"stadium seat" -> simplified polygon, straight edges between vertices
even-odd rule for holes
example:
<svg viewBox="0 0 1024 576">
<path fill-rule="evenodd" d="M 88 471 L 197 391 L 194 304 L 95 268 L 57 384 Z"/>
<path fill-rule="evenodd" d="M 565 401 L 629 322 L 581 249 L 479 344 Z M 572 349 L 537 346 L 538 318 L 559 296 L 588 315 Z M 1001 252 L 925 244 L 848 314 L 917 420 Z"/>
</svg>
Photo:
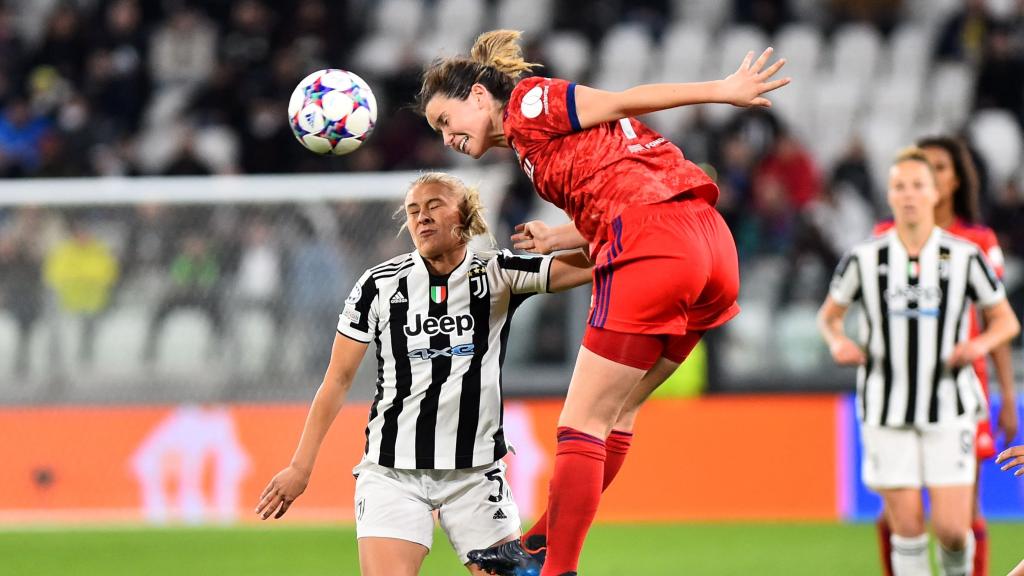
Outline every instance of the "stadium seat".
<svg viewBox="0 0 1024 576">
<path fill-rule="evenodd" d="M 207 316 L 198 311 L 189 309 L 180 309 L 173 312 L 167 317 L 157 343 L 157 361 L 156 366 L 159 373 L 178 376 L 203 373 L 210 353 L 209 347 L 215 344 L 211 326 Z"/>
<path fill-rule="evenodd" d="M 817 141 L 813 115 L 807 113 L 811 108 L 811 101 L 814 96 L 814 83 L 809 79 L 803 79 L 766 95 L 772 103 L 772 111 L 783 123 L 790 130 L 802 141 L 806 143 L 813 143 Z"/>
<path fill-rule="evenodd" d="M 354 55 L 355 68 L 370 75 L 383 76 L 390 76 L 400 72 L 403 64 L 404 54 L 408 49 L 408 37 L 394 37 L 385 32 L 378 32 L 370 35 L 362 40 L 359 44 Z"/>
<path fill-rule="evenodd" d="M 496 28 L 503 29 L 523 30 L 527 32 L 528 39 L 535 39 L 544 37 L 551 24 L 552 0 L 500 0 L 496 9 Z"/>
<path fill-rule="evenodd" d="M 812 122 L 815 138 L 810 149 L 822 165 L 829 166 L 840 156 L 847 147 L 860 107 L 860 96 L 861 92 L 850 78 L 830 76 L 819 77 L 814 90 L 815 96 L 810 103 L 811 107 Z"/>
<path fill-rule="evenodd" d="M 870 106 L 869 115 L 899 125 L 906 129 L 916 124 L 918 113 L 921 108 L 921 83 L 912 75 L 905 76 L 898 73 L 881 79 L 872 87 L 868 100 Z"/>
<path fill-rule="evenodd" d="M 876 71 L 882 47 L 880 34 L 875 28 L 865 24 L 846 24 L 835 33 L 832 42 L 832 66 L 831 70 L 834 75 L 848 78 L 855 82 L 855 86 L 864 87 L 869 85 Z"/>
<path fill-rule="evenodd" d="M 593 83 L 595 87 L 607 90 L 622 90 L 643 83 L 646 79 L 646 75 L 652 49 L 652 42 L 649 34 L 645 28 L 637 24 L 620 24 L 608 32 L 603 38 L 598 57 L 598 66 Z"/>
<path fill-rule="evenodd" d="M 716 41 L 718 48 L 718 55 L 708 59 L 706 74 L 708 78 L 723 78 L 735 72 L 748 52 L 753 51 L 756 57 L 762 51 L 769 46 L 768 37 L 760 29 L 753 26 L 740 25 L 727 28 L 721 32 Z M 735 107 L 727 105 L 709 105 L 706 110 L 711 121 L 716 124 L 724 123 L 739 110 Z"/>
<path fill-rule="evenodd" d="M 411 39 L 416 37 L 423 18 L 424 2 L 420 0 L 382 0 L 378 6 L 374 19 L 374 30 L 393 38 L 406 38 Z"/>
<path fill-rule="evenodd" d="M 673 20 L 677 22 L 681 21 L 696 24 L 709 30 L 714 31 L 721 27 L 728 17 L 731 3 L 718 0 L 672 0 L 672 8 Z"/>
<path fill-rule="evenodd" d="M 971 120 L 968 129 L 971 142 L 985 160 L 990 178 L 990 187 L 994 190 L 1000 189 L 1015 176 L 1020 168 L 1024 147 L 1020 126 L 1011 112 L 1001 109 L 986 109 L 977 112 Z"/>
<path fill-rule="evenodd" d="M 18 331 L 18 327 L 15 319 L 8 313 L 0 308 L 0 381 L 5 383 L 1 388 L 11 385 L 12 381 L 10 377 L 14 370 L 16 360 L 15 356 L 17 347 Z"/>
<path fill-rule="evenodd" d="M 586 81 L 587 73 L 590 64 L 591 52 L 589 44 L 585 37 L 578 33 L 567 31 L 556 31 L 549 34 L 543 44 L 542 49 L 544 62 L 550 70 L 553 76 L 568 79 L 576 79 L 582 82 Z"/>
<path fill-rule="evenodd" d="M 707 80 L 703 75 L 702 67 L 706 61 L 710 44 L 710 34 L 706 29 L 692 22 L 677 22 L 668 29 L 663 37 L 660 56 L 650 75 L 651 82 L 685 82 Z M 695 111 L 694 107 L 680 107 L 659 112 L 650 116 L 649 120 L 654 127 L 663 133 L 670 134 L 689 121 Z"/>
<path fill-rule="evenodd" d="M 272 319 L 268 313 L 262 310 L 252 309 L 246 309 L 236 313 L 231 323 L 231 367 L 238 373 L 249 376 L 257 376 L 263 373 L 267 368 L 267 359 L 272 346 L 283 346 L 285 343 L 275 341 L 276 330 Z"/>
<path fill-rule="evenodd" d="M 919 82 L 923 82 L 929 71 L 931 60 L 933 39 L 928 29 L 920 24 L 904 24 L 895 30 L 891 35 L 885 60 L 889 63 L 889 76 L 911 78 Z"/>
<path fill-rule="evenodd" d="M 797 23 L 786 26 L 775 35 L 773 46 L 776 52 L 776 57 L 784 57 L 787 62 L 781 74 L 797 79 L 797 83 L 812 84 L 818 70 L 823 43 L 820 31 L 814 26 L 803 23 Z"/>
<path fill-rule="evenodd" d="M 96 366 L 102 366 L 104 375 L 120 375 L 131 376 L 137 374 L 140 367 L 139 359 L 144 345 L 149 324 L 149 310 L 139 307 L 115 306 L 106 314 L 97 328 L 96 339 Z"/>
<path fill-rule="evenodd" d="M 931 30 L 935 30 L 954 12 L 961 8 L 964 4 L 963 0 L 905 0 L 904 5 L 904 14 L 908 20 L 922 25 Z"/>
<path fill-rule="evenodd" d="M 897 153 L 909 143 L 909 132 L 907 128 L 891 121 L 886 115 L 868 117 L 859 124 L 859 132 L 865 147 L 869 171 L 875 183 L 875 189 L 879 191 L 880 197 L 875 199 L 876 204 L 886 206 L 885 194 L 888 170 Z"/>
<path fill-rule="evenodd" d="M 778 312 L 775 321 L 778 341 L 787 343 L 779 348 L 779 359 L 784 370 L 792 373 L 809 375 L 819 370 L 828 353 L 817 326 L 816 316 L 817 312 L 817 303 L 802 303 L 786 307 Z"/>
<path fill-rule="evenodd" d="M 928 84 L 928 93 L 931 99 L 932 113 L 943 130 L 950 131 L 957 131 L 966 122 L 971 110 L 973 98 L 975 78 L 974 73 L 967 64 L 950 62 L 940 64 L 936 67 L 931 79 Z"/>
<path fill-rule="evenodd" d="M 484 31 L 483 24 L 485 13 L 485 8 L 483 0 L 438 0 L 432 18 L 433 23 L 432 30 L 439 34 L 469 40 L 473 39 L 480 33 Z"/>
</svg>

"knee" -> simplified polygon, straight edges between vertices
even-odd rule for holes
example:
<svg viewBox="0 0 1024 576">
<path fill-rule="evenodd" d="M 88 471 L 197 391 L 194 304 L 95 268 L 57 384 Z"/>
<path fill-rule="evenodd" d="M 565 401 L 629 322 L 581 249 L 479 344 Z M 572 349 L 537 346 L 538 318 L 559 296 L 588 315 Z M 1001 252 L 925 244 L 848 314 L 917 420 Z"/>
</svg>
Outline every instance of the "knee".
<svg viewBox="0 0 1024 576">
<path fill-rule="evenodd" d="M 892 533 L 904 537 L 910 537 L 917 536 L 926 532 L 925 521 L 923 515 L 914 513 L 906 513 L 904 514 L 890 514 L 888 519 Z"/>
<path fill-rule="evenodd" d="M 934 531 L 936 539 L 941 546 L 947 550 L 954 551 L 958 551 L 966 548 L 968 537 L 968 529 L 961 526 L 956 526 L 936 524 L 934 527 Z"/>
</svg>

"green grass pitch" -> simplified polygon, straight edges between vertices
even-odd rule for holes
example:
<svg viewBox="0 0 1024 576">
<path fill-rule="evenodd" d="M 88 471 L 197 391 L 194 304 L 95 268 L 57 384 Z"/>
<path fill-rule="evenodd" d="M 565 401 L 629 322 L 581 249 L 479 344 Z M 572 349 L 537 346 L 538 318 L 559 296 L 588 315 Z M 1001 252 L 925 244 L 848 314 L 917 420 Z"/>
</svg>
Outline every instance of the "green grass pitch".
<svg viewBox="0 0 1024 576">
<path fill-rule="evenodd" d="M 90 527 L 72 530 L 52 528 L 0 528 L 0 573 L 15 575 L 59 576 L 162 575 L 358 575 L 358 566 L 354 530 L 351 526 L 306 526 L 286 524 L 275 526 L 207 528 L 122 528 Z M 586 545 L 580 576 L 686 575 L 715 576 L 747 574 L 801 576 L 879 575 L 874 527 L 867 524 L 761 524 L 599 525 L 594 528 Z M 991 523 L 992 575 L 1006 574 L 1024 555 L 1024 524 Z M 436 533 L 434 548 L 421 571 L 424 576 L 469 574 L 459 564 L 442 533 Z"/>
</svg>

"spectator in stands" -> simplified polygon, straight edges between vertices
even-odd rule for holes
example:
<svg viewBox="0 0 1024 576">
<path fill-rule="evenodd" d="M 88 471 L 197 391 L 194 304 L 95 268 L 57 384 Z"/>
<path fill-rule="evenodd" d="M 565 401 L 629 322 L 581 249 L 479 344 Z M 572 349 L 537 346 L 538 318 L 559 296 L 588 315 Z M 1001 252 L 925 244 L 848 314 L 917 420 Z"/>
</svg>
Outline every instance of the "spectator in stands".
<svg viewBox="0 0 1024 576">
<path fill-rule="evenodd" d="M 102 26 L 102 33 L 98 39 L 98 49 L 90 53 L 87 71 L 88 80 L 82 88 L 92 107 L 110 126 L 113 133 L 122 136 L 138 131 L 144 107 L 150 96 L 149 75 L 146 65 L 148 47 L 141 20 L 141 12 L 136 0 L 117 0 L 108 6 Z"/>
<path fill-rule="evenodd" d="M 78 323 L 81 336 L 78 361 L 83 367 L 91 366 L 94 358 L 95 333 L 99 317 L 107 309 L 120 271 L 117 259 L 109 246 L 94 236 L 87 223 L 80 216 L 73 216 L 69 223 L 70 236 L 55 246 L 47 255 L 44 262 L 44 282 L 56 298 L 58 309 L 51 342 L 52 366 L 60 374 L 63 370 L 64 329 L 68 320 Z"/>
<path fill-rule="evenodd" d="M 70 3 L 60 3 L 52 13 L 48 21 L 44 40 L 33 61 L 33 67 L 42 66 L 54 66 L 62 77 L 76 86 L 82 84 L 89 43 L 83 30 L 82 18 L 74 5 Z"/>
<path fill-rule="evenodd" d="M 42 307 L 41 265 L 23 243 L 11 233 L 0 236 L 0 310 L 6 310 L 14 319 L 18 328 L 18 337 L 15 352 L 14 376 L 22 378 L 27 375 L 29 368 L 29 345 L 33 328 L 40 315 Z"/>
<path fill-rule="evenodd" d="M 995 25 L 986 39 L 985 57 L 982 62 L 975 89 L 974 108 L 979 109 L 993 107 L 1006 109 L 1017 116 L 1019 121 L 1024 125 L 1024 52 L 1014 46 L 1010 29 L 1004 25 Z"/>
<path fill-rule="evenodd" d="M 313 225 L 308 219 L 300 217 L 295 219 L 295 238 L 289 249 L 287 272 L 284 278 L 289 332 L 296 334 L 303 357 L 300 366 L 310 374 L 322 372 L 330 360 L 331 342 L 322 338 L 323 334 L 336 325 L 338 311 L 341 307 L 336 287 L 345 285 L 353 281 L 348 276 L 348 264 L 346 256 L 327 239 L 319 235 Z"/>
<path fill-rule="evenodd" d="M 758 222 L 759 236 L 763 250 L 773 253 L 785 252 L 791 247 L 796 229 L 799 213 L 804 210 L 809 202 L 820 193 L 821 185 L 819 171 L 810 155 L 793 135 L 781 128 L 774 142 L 757 166 L 753 180 L 753 207 Z"/>
<path fill-rule="evenodd" d="M 263 314 L 272 326 L 269 349 L 261 354 L 267 372 L 272 373 L 280 370 L 281 335 L 284 321 L 282 295 L 282 267 L 280 251 L 269 224 L 260 216 L 254 216 L 245 224 L 237 271 L 234 277 L 234 285 L 229 301 L 233 327 L 231 340 L 235 347 L 236 358 L 241 356 L 240 341 L 245 337 L 238 322 L 243 312 L 254 311 Z"/>
<path fill-rule="evenodd" d="M 844 180 L 835 179 L 827 186 L 798 213 L 793 243 L 786 259 L 787 271 L 782 277 L 782 285 L 777 305 L 780 308 L 790 304 L 801 287 L 803 276 L 800 272 L 807 256 L 815 258 L 826 275 L 837 266 L 841 257 L 857 243 L 869 237 L 874 223 L 874 215 L 872 207 L 850 183 Z M 827 294 L 827 284 L 823 282 L 814 284 L 816 292 L 804 295 L 810 300 L 817 302 L 823 300 Z"/>
<path fill-rule="evenodd" d="M 877 212 L 878 202 L 874 194 L 873 180 L 868 167 L 864 146 L 860 138 L 855 136 L 849 142 L 846 150 L 833 166 L 832 173 L 833 186 L 840 182 L 850 185 L 869 205 L 873 211 Z"/>
<path fill-rule="evenodd" d="M 8 105 L 0 119 L 0 177 L 12 177 L 29 175 L 39 166 L 41 141 L 50 129 L 50 123 L 47 119 L 33 114 L 25 98 L 16 98 Z"/>
<path fill-rule="evenodd" d="M 21 85 L 22 68 L 25 58 L 25 50 L 24 43 L 16 32 L 11 11 L 6 5 L 0 2 L 0 54 L 5 55 L 0 60 L 0 110 L 4 107 L 17 86 Z"/>
<path fill-rule="evenodd" d="M 975 65 L 982 61 L 988 36 L 996 23 L 994 19 L 989 13 L 985 0 L 964 0 L 964 8 L 951 14 L 941 29 L 936 50 L 936 58 L 942 60 L 955 60 Z"/>
<path fill-rule="evenodd" d="M 178 87 L 194 88 L 208 81 L 217 61 L 217 31 L 194 7 L 180 6 L 171 12 L 166 22 L 156 30 L 151 39 L 149 65 L 152 76 L 159 89 Z"/>
<path fill-rule="evenodd" d="M 221 268 L 216 254 L 211 247 L 207 238 L 200 231 L 190 231 L 185 234 L 181 242 L 180 251 L 170 264 L 168 290 L 158 307 L 150 324 L 143 353 L 143 360 L 152 365 L 157 359 L 157 344 L 165 321 L 172 312 L 182 308 L 194 309 L 206 314 L 213 330 L 213 343 L 211 353 L 219 353 L 219 348 L 224 336 L 224 321 L 220 299 Z"/>
</svg>

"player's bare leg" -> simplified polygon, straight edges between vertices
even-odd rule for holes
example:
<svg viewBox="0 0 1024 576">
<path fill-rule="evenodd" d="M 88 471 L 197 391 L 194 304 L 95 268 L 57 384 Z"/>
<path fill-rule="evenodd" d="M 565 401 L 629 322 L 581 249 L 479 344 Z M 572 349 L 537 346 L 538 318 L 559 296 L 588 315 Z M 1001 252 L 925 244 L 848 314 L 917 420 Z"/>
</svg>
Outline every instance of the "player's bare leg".
<svg viewBox="0 0 1024 576">
<path fill-rule="evenodd" d="M 614 431 L 631 432 L 633 431 L 640 408 L 653 392 L 679 368 L 680 364 L 661 356 L 651 369 L 647 371 L 630 393 L 613 427 Z"/>
<path fill-rule="evenodd" d="M 973 510 L 973 486 L 969 485 L 930 487 L 931 511 L 933 530 L 940 546 L 940 560 L 946 575 L 951 576 L 970 575 L 973 570 L 974 541 L 971 529 Z"/>
<path fill-rule="evenodd" d="M 549 487 L 547 556 L 541 576 L 550 576 L 575 573 L 581 549 L 600 502 L 606 451 L 605 441 L 633 389 L 647 370 L 616 363 L 581 346 L 565 403 L 559 419 L 558 445 L 554 472 Z"/>
<path fill-rule="evenodd" d="M 358 546 L 361 576 L 417 576 L 424 560 L 429 550 L 423 545 L 405 540 L 393 538 L 375 537 L 358 538 Z"/>
<path fill-rule="evenodd" d="M 907 488 L 903 489 L 884 489 L 880 493 L 884 501 L 884 507 L 892 534 L 892 564 L 894 576 L 931 576 L 931 569 L 928 554 L 928 536 L 926 531 L 924 510 L 920 492 L 917 488 Z"/>
</svg>

